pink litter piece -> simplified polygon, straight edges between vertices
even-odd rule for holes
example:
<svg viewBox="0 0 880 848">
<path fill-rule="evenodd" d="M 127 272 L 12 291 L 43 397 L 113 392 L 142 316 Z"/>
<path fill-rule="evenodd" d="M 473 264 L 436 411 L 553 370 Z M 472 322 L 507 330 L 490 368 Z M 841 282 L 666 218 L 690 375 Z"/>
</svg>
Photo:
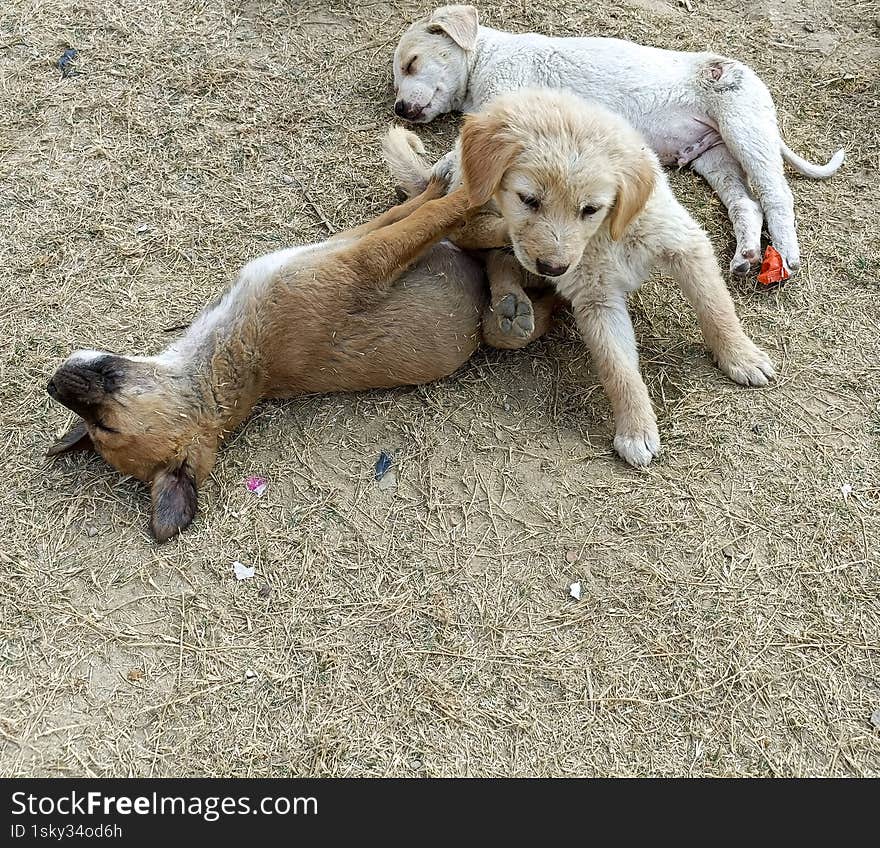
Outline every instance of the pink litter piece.
<svg viewBox="0 0 880 848">
<path fill-rule="evenodd" d="M 264 478 L 257 476 L 249 476 L 246 481 L 246 486 L 248 491 L 260 497 L 264 494 L 268 486 L 268 481 Z"/>
</svg>

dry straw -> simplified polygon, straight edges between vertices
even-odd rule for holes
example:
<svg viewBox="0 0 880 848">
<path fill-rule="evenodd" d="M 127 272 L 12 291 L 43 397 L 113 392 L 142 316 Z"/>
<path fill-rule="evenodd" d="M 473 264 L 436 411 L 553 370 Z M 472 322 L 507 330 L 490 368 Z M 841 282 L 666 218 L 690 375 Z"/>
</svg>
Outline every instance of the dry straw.
<svg viewBox="0 0 880 848">
<path fill-rule="evenodd" d="M 657 280 L 633 304 L 646 378 L 657 409 L 666 452 L 648 472 L 638 473 L 611 456 L 609 407 L 569 322 L 526 353 L 480 353 L 456 376 L 426 388 L 265 404 L 221 455 L 194 527 L 180 540 L 157 549 L 148 538 L 146 492 L 96 459 L 77 455 L 47 466 L 41 454 L 69 417 L 43 393 L 49 372 L 75 346 L 154 352 L 252 256 L 362 221 L 392 203 L 394 189 L 380 164 L 376 140 L 391 118 L 390 56 L 402 23 L 425 11 L 419 3 L 269 2 L 5 0 L 0 11 L 0 322 L 3 476 L 0 491 L 0 772 L 6 775 L 498 775 L 521 774 L 879 775 L 880 734 L 869 719 L 880 704 L 878 261 L 878 36 L 872 3 L 817 4 L 780 21 L 732 0 L 693 4 L 548 2 L 483 3 L 485 19 L 510 29 L 611 34 L 668 47 L 719 50 L 753 63 L 777 97 L 784 136 L 794 149 L 816 160 L 845 144 L 849 158 L 841 174 L 825 184 L 793 178 L 806 269 L 779 293 L 763 294 L 732 284 L 746 327 L 779 362 L 781 379 L 767 391 L 746 391 L 725 380 L 707 361 L 693 317 L 669 282 Z M 673 180 L 686 205 L 706 224 L 725 265 L 733 243 L 726 217 L 704 182 L 685 172 Z M 372 467 L 382 449 L 396 456 L 397 489 L 378 491 Z M 441 153 L 454 135 L 455 118 L 419 131 L 431 150 Z M 67 46 L 77 48 L 76 74 L 63 80 L 55 64 Z M 270 480 L 261 499 L 243 486 L 250 473 Z M 234 561 L 256 567 L 254 579 L 235 580 Z"/>
</svg>

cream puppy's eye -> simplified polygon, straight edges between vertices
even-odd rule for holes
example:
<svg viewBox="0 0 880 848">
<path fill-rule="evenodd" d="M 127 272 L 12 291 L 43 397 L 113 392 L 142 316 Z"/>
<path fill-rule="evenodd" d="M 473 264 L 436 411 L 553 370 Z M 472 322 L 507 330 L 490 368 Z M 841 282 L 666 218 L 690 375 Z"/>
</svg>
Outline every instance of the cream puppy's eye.
<svg viewBox="0 0 880 848">
<path fill-rule="evenodd" d="M 418 58 L 417 54 L 411 58 L 407 63 L 403 69 L 404 74 L 410 74 L 414 72 L 414 66 Z"/>
<path fill-rule="evenodd" d="M 598 207 L 591 205 L 587 205 L 581 208 L 581 218 L 587 218 L 592 216 L 598 211 Z"/>
<path fill-rule="evenodd" d="M 533 196 L 521 193 L 518 193 L 518 197 L 523 204 L 533 210 L 537 211 L 540 207 L 540 201 Z"/>
</svg>

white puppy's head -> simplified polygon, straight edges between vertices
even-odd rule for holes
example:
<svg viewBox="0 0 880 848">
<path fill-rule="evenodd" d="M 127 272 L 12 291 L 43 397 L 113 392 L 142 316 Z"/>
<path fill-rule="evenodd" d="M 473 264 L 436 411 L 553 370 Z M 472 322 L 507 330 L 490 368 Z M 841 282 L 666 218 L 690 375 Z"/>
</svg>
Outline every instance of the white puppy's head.
<svg viewBox="0 0 880 848">
<path fill-rule="evenodd" d="M 473 6 L 454 5 L 439 8 L 427 19 L 416 22 L 402 35 L 394 54 L 395 113 L 400 117 L 416 123 L 427 123 L 439 115 L 460 108 L 466 94 L 468 79 L 469 54 L 476 45 L 478 26 L 478 13 Z"/>
<path fill-rule="evenodd" d="M 602 236 L 619 242 L 645 206 L 662 176 L 657 159 L 640 135 L 624 119 L 595 104 L 591 104 L 570 93 L 543 89 L 523 90 L 496 98 L 483 112 L 466 118 L 461 137 L 463 179 L 474 205 L 483 205 L 493 198 L 504 217 L 515 254 L 524 269 L 544 277 L 560 277 L 578 265 L 589 241 Z"/>
</svg>

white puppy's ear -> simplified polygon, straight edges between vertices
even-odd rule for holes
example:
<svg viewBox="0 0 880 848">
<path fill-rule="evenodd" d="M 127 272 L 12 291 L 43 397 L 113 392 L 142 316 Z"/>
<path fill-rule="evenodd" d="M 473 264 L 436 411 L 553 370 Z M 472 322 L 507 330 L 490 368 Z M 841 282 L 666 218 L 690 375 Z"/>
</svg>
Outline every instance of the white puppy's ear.
<svg viewBox="0 0 880 848">
<path fill-rule="evenodd" d="M 432 33 L 445 33 L 460 47 L 467 52 L 475 48 L 478 29 L 478 13 L 475 7 L 462 5 L 451 5 L 439 8 L 433 13 L 427 24 L 427 32 Z"/>
<path fill-rule="evenodd" d="M 615 241 L 619 241 L 631 224 L 644 208 L 655 188 L 657 168 L 654 160 L 644 147 L 637 155 L 629 157 L 625 164 L 620 168 L 617 197 L 609 218 L 611 238 Z"/>
<path fill-rule="evenodd" d="M 462 179 L 472 207 L 482 206 L 491 200 L 513 160 L 522 150 L 522 145 L 511 136 L 509 128 L 499 115 L 476 114 L 467 116 L 461 132 L 461 157 Z"/>
</svg>

